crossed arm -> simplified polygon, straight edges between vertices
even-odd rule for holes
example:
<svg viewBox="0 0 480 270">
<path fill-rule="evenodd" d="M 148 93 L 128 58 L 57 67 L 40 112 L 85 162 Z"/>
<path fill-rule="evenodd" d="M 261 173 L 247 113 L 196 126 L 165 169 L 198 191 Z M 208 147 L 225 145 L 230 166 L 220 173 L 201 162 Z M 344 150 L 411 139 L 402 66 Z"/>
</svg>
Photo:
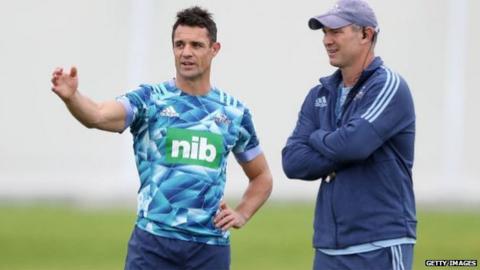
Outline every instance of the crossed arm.
<svg viewBox="0 0 480 270">
<path fill-rule="evenodd" d="M 315 180 L 322 179 L 328 176 L 340 167 L 341 164 L 334 161 L 324 156 L 310 145 L 309 140 L 310 136 L 318 129 L 315 109 L 314 108 L 314 101 L 317 93 L 313 88 L 305 99 L 300 112 L 296 126 L 292 134 L 288 139 L 286 145 L 282 151 L 282 167 L 287 177 L 292 179 L 311 180 Z"/>
<path fill-rule="evenodd" d="M 107 131 L 116 132 L 120 132 L 124 130 L 126 113 L 124 108 L 119 102 L 111 101 L 102 102 L 98 103 L 83 95 L 78 90 L 78 73 L 76 68 L 72 67 L 69 72 L 65 72 L 62 68 L 56 68 L 52 74 L 52 91 L 60 97 L 74 117 L 85 126 L 88 128 L 95 128 Z"/>
<path fill-rule="evenodd" d="M 415 117 L 413 103 L 409 89 L 403 79 L 396 75 L 392 75 L 394 83 L 387 78 L 379 79 L 372 85 L 357 104 L 358 107 L 346 123 L 334 130 L 322 129 L 315 125 L 316 115 L 313 103 L 317 93 L 312 90 L 307 97 L 301 109 L 295 130 L 289 138 L 285 147 L 282 152 L 283 164 L 284 171 L 289 178 L 297 178 L 306 180 L 322 178 L 340 169 L 345 165 L 365 160 L 388 140 L 400 133 L 409 134 L 414 133 L 414 125 Z"/>
</svg>

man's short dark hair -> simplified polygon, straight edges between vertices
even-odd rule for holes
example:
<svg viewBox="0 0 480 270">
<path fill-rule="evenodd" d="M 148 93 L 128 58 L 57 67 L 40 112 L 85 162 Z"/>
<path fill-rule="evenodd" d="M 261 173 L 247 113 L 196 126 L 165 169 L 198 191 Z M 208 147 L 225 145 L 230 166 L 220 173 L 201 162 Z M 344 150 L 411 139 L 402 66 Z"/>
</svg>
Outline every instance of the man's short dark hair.
<svg viewBox="0 0 480 270">
<path fill-rule="evenodd" d="M 211 43 L 216 42 L 217 38 L 217 28 L 215 23 L 212 18 L 212 14 L 206 10 L 196 6 L 182 10 L 177 13 L 177 19 L 173 26 L 172 33 L 172 40 L 173 42 L 174 35 L 176 28 L 180 25 L 195 27 L 206 28 Z"/>
</svg>

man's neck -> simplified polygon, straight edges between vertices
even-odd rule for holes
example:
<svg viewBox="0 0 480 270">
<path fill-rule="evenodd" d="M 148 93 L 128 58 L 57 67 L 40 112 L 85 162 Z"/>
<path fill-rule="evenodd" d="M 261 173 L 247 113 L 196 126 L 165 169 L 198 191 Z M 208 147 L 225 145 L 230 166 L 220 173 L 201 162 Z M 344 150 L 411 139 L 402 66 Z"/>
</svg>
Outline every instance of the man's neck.
<svg viewBox="0 0 480 270">
<path fill-rule="evenodd" d="M 357 61 L 354 65 L 347 67 L 341 68 L 342 77 L 344 86 L 347 87 L 353 87 L 356 83 L 360 77 L 364 69 L 369 66 L 372 61 L 373 61 L 374 57 L 373 53 L 368 53 L 364 59 L 363 61 Z"/>
<path fill-rule="evenodd" d="M 182 76 L 178 76 L 175 80 L 176 87 L 180 89 L 184 92 L 190 95 L 205 95 L 209 92 L 211 88 L 210 81 L 209 79 L 191 79 L 191 80 L 180 77 Z"/>
</svg>

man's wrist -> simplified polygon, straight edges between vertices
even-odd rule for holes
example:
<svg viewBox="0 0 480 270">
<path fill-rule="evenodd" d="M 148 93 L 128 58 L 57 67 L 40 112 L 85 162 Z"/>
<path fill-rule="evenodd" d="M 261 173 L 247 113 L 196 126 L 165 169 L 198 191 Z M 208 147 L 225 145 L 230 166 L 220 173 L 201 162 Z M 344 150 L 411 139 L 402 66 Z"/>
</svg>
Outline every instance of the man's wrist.
<svg viewBox="0 0 480 270">
<path fill-rule="evenodd" d="M 245 212 L 240 209 L 237 209 L 235 210 L 239 216 L 243 219 L 245 223 L 251 218 L 251 214 L 249 214 Z"/>
<path fill-rule="evenodd" d="M 78 91 L 79 93 L 78 89 L 73 90 L 73 93 L 68 96 L 64 97 L 62 97 L 62 99 L 67 105 L 72 103 L 76 101 L 74 100 L 78 98 Z"/>
</svg>

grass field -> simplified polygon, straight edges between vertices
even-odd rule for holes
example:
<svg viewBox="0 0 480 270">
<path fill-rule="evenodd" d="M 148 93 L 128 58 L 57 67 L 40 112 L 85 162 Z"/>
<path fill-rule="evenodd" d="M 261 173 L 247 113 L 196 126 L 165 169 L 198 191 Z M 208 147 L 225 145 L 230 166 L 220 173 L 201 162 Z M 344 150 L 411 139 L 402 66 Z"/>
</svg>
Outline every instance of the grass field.
<svg viewBox="0 0 480 270">
<path fill-rule="evenodd" d="M 122 269 L 126 250 L 126 245 L 133 225 L 134 213 L 126 210 L 89 210 L 70 207 L 0 205 L 0 270 L 39 270 Z M 299 204 L 268 203 L 243 230 L 232 231 L 232 270 L 262 269 L 267 270 L 284 270 L 311 269 L 313 254 L 311 243 L 313 205 Z M 425 259 L 480 259 L 480 211 L 443 212 L 422 210 L 418 214 L 419 223 L 417 244 L 415 250 L 415 258 L 414 269 L 436 269 L 424 266 Z M 442 267 L 440 269 L 456 269 Z"/>
</svg>

